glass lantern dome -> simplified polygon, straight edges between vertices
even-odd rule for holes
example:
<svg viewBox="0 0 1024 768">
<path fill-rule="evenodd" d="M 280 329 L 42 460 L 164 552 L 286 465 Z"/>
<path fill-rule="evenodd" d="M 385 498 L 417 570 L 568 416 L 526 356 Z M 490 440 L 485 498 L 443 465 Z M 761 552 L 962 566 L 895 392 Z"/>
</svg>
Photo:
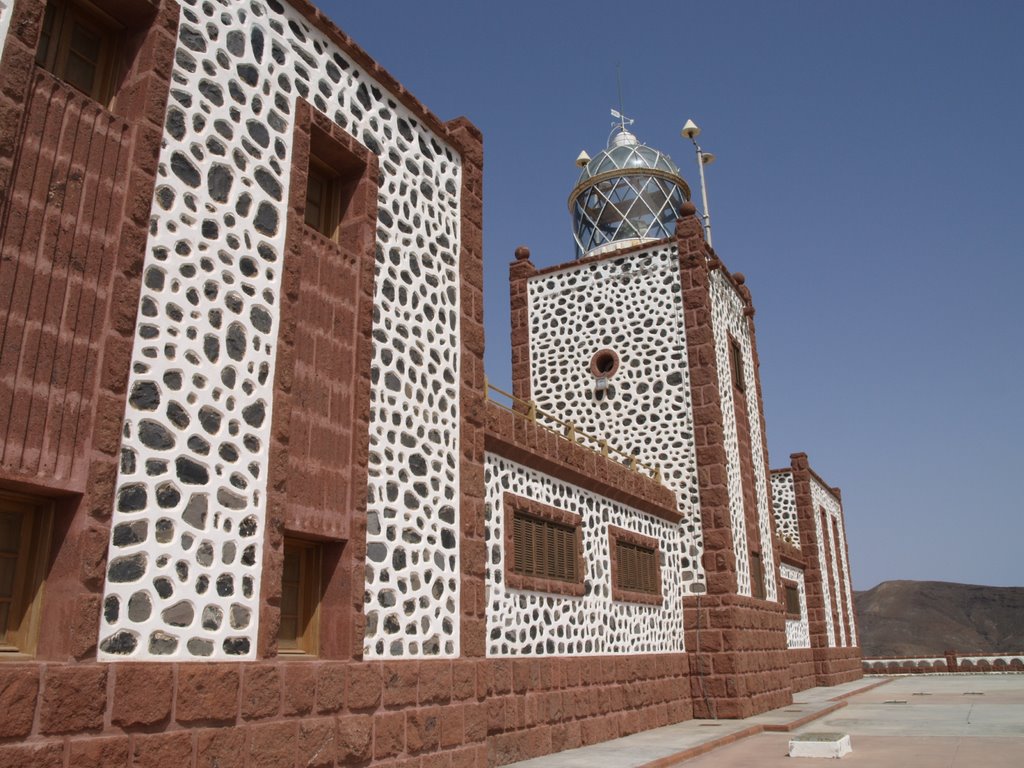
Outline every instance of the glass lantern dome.
<svg viewBox="0 0 1024 768">
<path fill-rule="evenodd" d="M 569 198 L 569 207 L 572 215 L 577 258 L 587 255 L 595 255 L 612 249 L 664 238 L 672 234 L 681 203 L 690 199 L 690 191 L 678 168 L 668 155 L 639 142 L 635 135 L 623 126 L 612 136 L 606 149 L 587 162 Z"/>
</svg>

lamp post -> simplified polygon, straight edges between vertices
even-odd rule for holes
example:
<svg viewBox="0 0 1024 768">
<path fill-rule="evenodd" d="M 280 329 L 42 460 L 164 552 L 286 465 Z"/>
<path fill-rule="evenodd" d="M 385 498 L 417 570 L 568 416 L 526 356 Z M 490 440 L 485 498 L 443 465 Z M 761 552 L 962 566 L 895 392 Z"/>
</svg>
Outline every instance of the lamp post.
<svg viewBox="0 0 1024 768">
<path fill-rule="evenodd" d="M 681 131 L 681 136 L 689 138 L 695 147 L 698 163 L 703 206 L 703 221 L 706 240 L 709 246 L 712 246 L 711 228 L 706 185 L 704 170 L 704 166 L 713 162 L 715 158 L 714 154 L 702 150 L 695 140 L 702 130 L 689 118 Z"/>
</svg>

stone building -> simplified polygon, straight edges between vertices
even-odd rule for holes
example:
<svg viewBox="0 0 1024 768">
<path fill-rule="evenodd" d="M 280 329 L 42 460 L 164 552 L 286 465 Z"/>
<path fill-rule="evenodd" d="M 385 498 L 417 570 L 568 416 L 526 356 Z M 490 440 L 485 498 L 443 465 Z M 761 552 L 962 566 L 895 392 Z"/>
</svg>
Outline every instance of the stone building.
<svg viewBox="0 0 1024 768">
<path fill-rule="evenodd" d="M 794 690 L 856 678 L 860 668 L 840 497 L 796 454 L 789 469 L 769 473 L 750 291 L 707 244 L 678 167 L 624 130 L 585 169 L 574 195 L 578 259 L 538 271 L 521 248 L 511 269 L 514 392 L 504 406 L 484 377 L 482 293 L 482 139 L 468 119 L 439 120 L 312 5 L 265 0 L 0 0 L 0 713 L 0 765 L 309 765 L 478 766 L 501 764 L 695 717 L 740 717 L 787 704 Z M 648 208 L 603 210 L 594 201 L 629 199 L 628 185 Z"/>
</svg>

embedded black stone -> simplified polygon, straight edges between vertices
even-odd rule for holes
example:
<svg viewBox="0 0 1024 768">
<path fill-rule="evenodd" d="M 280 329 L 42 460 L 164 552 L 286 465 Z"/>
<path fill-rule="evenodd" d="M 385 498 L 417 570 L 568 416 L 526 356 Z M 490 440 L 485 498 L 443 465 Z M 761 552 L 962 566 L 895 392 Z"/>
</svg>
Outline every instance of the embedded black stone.
<svg viewBox="0 0 1024 768">
<path fill-rule="evenodd" d="M 448 528 L 441 531 L 441 543 L 444 548 L 449 549 L 454 549 L 455 545 L 455 539 L 453 533 Z"/>
<path fill-rule="evenodd" d="M 180 152 L 174 152 L 171 157 L 170 166 L 173 173 L 185 184 L 193 188 L 199 188 L 201 181 L 201 177 L 199 171 L 187 156 Z"/>
<path fill-rule="evenodd" d="M 144 485 L 138 484 L 129 484 L 121 488 L 118 495 L 118 510 L 122 512 L 135 512 L 145 509 L 147 502 L 147 491 Z"/>
<path fill-rule="evenodd" d="M 242 629 L 249 625 L 251 617 L 251 611 L 247 608 L 238 604 L 232 604 L 230 608 L 230 624 L 233 629 Z"/>
<path fill-rule="evenodd" d="M 158 506 L 164 509 L 168 509 L 176 507 L 182 497 L 176 486 L 171 482 L 165 482 L 158 486 L 156 490 L 156 495 Z"/>
<path fill-rule="evenodd" d="M 181 405 L 173 401 L 168 404 L 167 411 L 168 420 L 177 427 L 183 429 L 190 423 L 190 418 L 187 413 Z"/>
<path fill-rule="evenodd" d="M 179 560 L 175 565 L 175 571 L 180 581 L 184 582 L 188 579 L 189 566 L 187 562 L 183 560 Z M 183 540 L 186 540 L 186 536 L 183 534 Z"/>
<path fill-rule="evenodd" d="M 213 165 L 210 169 L 207 176 L 209 193 L 214 200 L 222 203 L 227 201 L 234 180 L 231 168 L 225 165 L 217 163 Z"/>
<path fill-rule="evenodd" d="M 209 586 L 209 578 L 206 574 L 202 574 L 197 578 L 195 588 L 197 594 L 204 594 L 207 590 Z"/>
<path fill-rule="evenodd" d="M 251 34 L 251 41 L 252 53 L 257 62 L 261 62 L 264 49 L 264 37 L 260 27 L 253 27 Z"/>
<path fill-rule="evenodd" d="M 115 595 L 109 595 L 104 601 L 103 615 L 106 622 L 112 624 L 116 622 L 119 618 L 120 606 L 119 598 Z"/>
<path fill-rule="evenodd" d="M 232 574 L 221 574 L 216 581 L 216 590 L 219 596 L 224 597 L 234 595 L 234 580 Z"/>
<path fill-rule="evenodd" d="M 255 564 L 255 545 L 249 545 L 244 550 L 240 560 L 243 565 L 250 566 Z"/>
<path fill-rule="evenodd" d="M 256 230 L 261 233 L 268 236 L 275 236 L 278 228 L 279 216 L 277 209 L 269 203 L 263 202 L 258 207 L 253 223 Z"/>
<path fill-rule="evenodd" d="M 200 409 L 199 416 L 199 421 L 203 428 L 210 434 L 216 434 L 220 427 L 222 415 L 215 409 L 209 406 L 204 406 Z"/>
<path fill-rule="evenodd" d="M 240 536 L 245 537 L 250 537 L 256 534 L 257 528 L 257 521 L 255 516 L 250 515 L 243 519 L 239 525 L 238 531 Z"/>
<path fill-rule="evenodd" d="M 244 655 L 248 653 L 250 649 L 250 642 L 248 638 L 242 637 L 228 638 L 224 639 L 223 646 L 224 651 L 229 655 Z"/>
<path fill-rule="evenodd" d="M 100 644 L 100 650 L 107 653 L 119 655 L 126 655 L 132 653 L 136 648 L 138 644 L 138 638 L 136 634 L 127 630 L 122 630 L 103 640 Z"/>
<path fill-rule="evenodd" d="M 208 511 L 208 500 L 206 494 L 193 494 L 190 498 L 182 515 L 183 521 L 197 530 L 204 530 Z"/>
<path fill-rule="evenodd" d="M 188 447 L 195 452 L 201 455 L 205 455 L 209 453 L 210 447 L 208 441 L 197 435 L 191 435 L 187 442 Z"/>
<path fill-rule="evenodd" d="M 266 127 L 263 123 L 255 121 L 248 121 L 246 127 L 249 134 L 261 147 L 265 148 L 269 146 L 270 140 L 270 136 Z"/>
<path fill-rule="evenodd" d="M 144 542 L 146 539 L 148 531 L 148 522 L 145 520 L 138 520 L 128 523 L 120 523 L 114 527 L 112 538 L 113 545 L 118 547 L 127 546 Z"/>
<path fill-rule="evenodd" d="M 175 139 L 180 140 L 184 137 L 186 130 L 185 119 L 184 115 L 181 111 L 171 107 L 168 111 L 165 125 L 168 132 Z"/>
<path fill-rule="evenodd" d="M 207 639 L 201 638 L 190 638 L 187 644 L 187 648 L 192 655 L 199 656 L 211 656 L 214 649 L 213 642 Z"/>
<path fill-rule="evenodd" d="M 410 456 L 409 461 L 410 470 L 417 476 L 424 476 L 427 472 L 427 467 L 425 458 L 421 454 L 417 453 Z"/>
<path fill-rule="evenodd" d="M 148 620 L 152 611 L 152 602 L 148 593 L 144 591 L 135 592 L 129 599 L 128 604 L 128 618 L 134 622 L 140 622 Z"/>
<path fill-rule="evenodd" d="M 147 558 L 146 553 L 138 553 L 128 556 L 116 558 L 110 562 L 108 573 L 108 579 L 115 583 L 127 583 L 137 581 L 142 578 L 145 573 Z"/>
<path fill-rule="evenodd" d="M 194 618 L 194 609 L 192 605 L 186 601 L 181 601 L 164 610 L 161 615 L 164 622 L 172 626 L 181 627 L 185 627 L 190 626 Z"/>
<path fill-rule="evenodd" d="M 168 371 L 164 374 L 163 379 L 164 383 L 172 390 L 179 390 L 182 384 L 182 376 L 180 371 Z"/>
<path fill-rule="evenodd" d="M 398 570 L 404 569 L 406 565 L 406 554 L 403 548 L 396 548 L 392 556 L 392 564 L 395 569 Z"/>
<path fill-rule="evenodd" d="M 168 655 L 172 654 L 176 651 L 178 644 L 178 638 L 162 631 L 155 631 L 150 635 L 149 648 L 149 652 L 154 655 Z"/>
<path fill-rule="evenodd" d="M 204 338 L 203 347 L 204 353 L 209 361 L 212 363 L 216 363 L 219 358 L 220 346 L 218 337 L 213 334 L 207 334 Z"/>
<path fill-rule="evenodd" d="M 246 506 L 246 498 L 229 490 L 224 488 L 218 489 L 217 498 L 218 502 L 227 509 L 238 510 L 243 510 Z"/>
<path fill-rule="evenodd" d="M 172 433 L 161 424 L 157 422 L 149 420 L 144 420 L 140 422 L 138 432 L 139 438 L 146 447 L 156 450 L 167 450 L 174 447 L 175 443 L 175 439 Z"/>
<path fill-rule="evenodd" d="M 171 581 L 165 577 L 158 577 L 153 580 L 154 587 L 160 597 L 165 599 L 169 597 L 173 594 L 173 585 Z"/>
<path fill-rule="evenodd" d="M 245 328 L 241 323 L 233 322 L 228 327 L 226 338 L 226 350 L 228 357 L 236 361 L 240 361 L 244 358 L 246 342 L 246 332 Z"/>
<path fill-rule="evenodd" d="M 262 401 L 258 401 L 242 410 L 242 416 L 246 423 L 255 428 L 260 427 L 264 420 L 265 416 L 265 407 Z"/>
<path fill-rule="evenodd" d="M 216 106 L 222 106 L 224 102 L 223 88 L 205 79 L 199 83 L 199 90 L 201 94 L 207 98 L 210 102 Z"/>
<path fill-rule="evenodd" d="M 233 30 L 228 33 L 225 42 L 228 50 L 235 56 L 241 56 L 245 54 L 246 41 L 245 36 L 241 31 Z"/>
<path fill-rule="evenodd" d="M 681 372 L 676 372 L 670 373 L 666 379 L 667 384 L 672 385 L 678 385 L 682 383 L 682 376 Z"/>
<path fill-rule="evenodd" d="M 199 485 L 207 483 L 209 478 L 208 470 L 200 464 L 184 456 L 179 456 L 175 461 L 177 476 L 184 483 L 188 484 Z"/>
<path fill-rule="evenodd" d="M 209 631 L 215 631 L 220 628 L 223 618 L 223 610 L 217 606 L 213 605 L 208 605 L 203 609 L 202 618 L 202 628 Z"/>
<path fill-rule="evenodd" d="M 270 331 L 272 323 L 272 319 L 268 311 L 259 305 L 255 305 L 250 312 L 250 319 L 254 327 L 261 332 L 266 333 Z"/>
<path fill-rule="evenodd" d="M 236 70 L 239 78 L 249 86 L 254 86 L 257 84 L 259 77 L 259 72 L 256 67 L 250 64 L 239 64 Z"/>
<path fill-rule="evenodd" d="M 196 554 L 196 560 L 198 564 L 204 567 L 208 567 L 212 564 L 214 555 L 213 544 L 209 540 L 204 540 L 197 549 Z"/>
<path fill-rule="evenodd" d="M 146 270 L 144 279 L 145 285 L 149 288 L 155 291 L 160 291 L 164 288 L 165 276 L 163 270 L 155 267 L 151 267 Z"/>
<path fill-rule="evenodd" d="M 179 28 L 179 38 L 183 45 L 192 50 L 201 53 L 206 51 L 206 42 L 204 37 L 201 32 L 186 24 L 182 24 Z"/>
</svg>

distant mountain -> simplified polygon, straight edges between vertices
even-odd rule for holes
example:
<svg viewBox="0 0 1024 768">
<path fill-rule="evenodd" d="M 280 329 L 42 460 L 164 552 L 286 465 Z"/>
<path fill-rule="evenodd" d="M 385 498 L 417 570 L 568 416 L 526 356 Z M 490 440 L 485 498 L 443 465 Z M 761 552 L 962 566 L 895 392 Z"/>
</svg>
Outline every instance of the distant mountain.
<svg viewBox="0 0 1024 768">
<path fill-rule="evenodd" d="M 855 602 L 863 654 L 867 657 L 940 654 L 946 650 L 995 652 L 994 651 L 1024 652 L 1024 587 L 993 587 L 929 581 L 886 581 L 867 591 L 855 592 Z"/>
</svg>

